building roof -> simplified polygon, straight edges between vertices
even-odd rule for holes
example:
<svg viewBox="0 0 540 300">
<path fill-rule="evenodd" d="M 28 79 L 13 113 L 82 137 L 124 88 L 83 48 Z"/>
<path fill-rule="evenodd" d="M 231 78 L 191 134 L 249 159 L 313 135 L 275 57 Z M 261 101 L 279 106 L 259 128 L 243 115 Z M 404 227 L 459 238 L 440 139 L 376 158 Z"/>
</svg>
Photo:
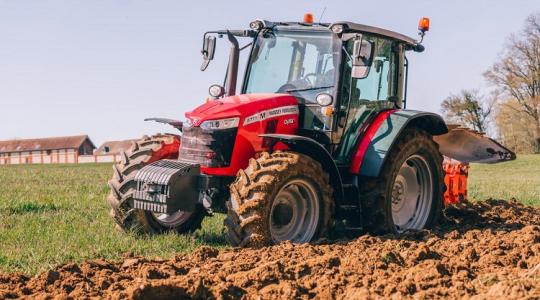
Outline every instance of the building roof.
<svg viewBox="0 0 540 300">
<path fill-rule="evenodd" d="M 79 136 L 55 137 L 48 138 L 30 139 L 22 139 L 14 140 L 0 141 L 0 153 L 14 152 L 31 151 L 47 150 L 64 149 L 77 149 L 87 140 L 95 150 L 96 147 L 87 135 L 81 135 Z"/>
<path fill-rule="evenodd" d="M 131 146 L 133 142 L 137 141 L 137 139 L 128 139 L 130 140 L 112 141 L 107 141 L 102 144 L 95 152 L 94 154 L 98 155 L 111 154 L 118 154 L 122 152 L 123 151 L 127 151 Z"/>
</svg>

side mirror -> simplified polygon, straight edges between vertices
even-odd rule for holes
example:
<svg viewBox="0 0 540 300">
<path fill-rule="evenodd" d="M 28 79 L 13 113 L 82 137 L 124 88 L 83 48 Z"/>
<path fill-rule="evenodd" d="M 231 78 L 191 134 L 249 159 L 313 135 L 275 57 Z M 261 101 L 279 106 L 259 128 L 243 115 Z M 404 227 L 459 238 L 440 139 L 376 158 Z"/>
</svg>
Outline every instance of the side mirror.
<svg viewBox="0 0 540 300">
<path fill-rule="evenodd" d="M 213 60 L 215 51 L 216 43 L 216 37 L 212 36 L 206 36 L 204 40 L 202 52 L 203 56 L 203 62 L 201 66 L 201 71 L 204 71 L 208 66 L 211 60 Z"/>
<path fill-rule="evenodd" d="M 373 51 L 373 46 L 372 42 L 364 40 L 359 39 L 355 40 L 353 45 L 352 62 L 352 70 L 351 75 L 353 78 L 362 79 L 367 77 L 369 73 L 369 69 L 371 65 L 372 61 Z"/>
</svg>

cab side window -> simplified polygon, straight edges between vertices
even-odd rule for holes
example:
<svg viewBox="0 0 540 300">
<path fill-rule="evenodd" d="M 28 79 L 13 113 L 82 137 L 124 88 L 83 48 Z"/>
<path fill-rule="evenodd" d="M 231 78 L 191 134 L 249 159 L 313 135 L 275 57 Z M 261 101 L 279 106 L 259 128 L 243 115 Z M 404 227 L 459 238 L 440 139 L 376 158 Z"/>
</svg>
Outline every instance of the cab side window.
<svg viewBox="0 0 540 300">
<path fill-rule="evenodd" d="M 398 62 L 398 55 L 392 50 L 394 43 L 393 41 L 381 38 L 366 36 L 365 34 L 364 38 L 373 42 L 374 50 L 373 61 L 368 76 L 362 79 L 352 78 L 350 86 L 351 92 L 350 96 L 352 101 L 360 101 L 364 100 L 373 101 L 395 101 L 397 96 L 398 70 L 397 66 Z M 351 53 L 353 40 L 347 42 L 347 50 Z M 351 65 L 351 61 L 348 61 L 347 65 Z"/>
</svg>

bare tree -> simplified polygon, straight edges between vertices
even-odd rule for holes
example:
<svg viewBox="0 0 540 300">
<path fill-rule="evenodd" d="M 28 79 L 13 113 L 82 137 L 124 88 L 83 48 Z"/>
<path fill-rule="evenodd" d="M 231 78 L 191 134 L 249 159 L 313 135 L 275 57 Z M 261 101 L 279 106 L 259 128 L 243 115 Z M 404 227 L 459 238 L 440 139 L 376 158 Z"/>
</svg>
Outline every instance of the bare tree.
<svg viewBox="0 0 540 300">
<path fill-rule="evenodd" d="M 486 132 L 488 124 L 489 117 L 492 111 L 493 103 L 492 101 L 485 101 L 483 96 L 482 96 L 475 90 L 463 90 L 457 95 L 452 95 L 445 99 L 441 104 L 442 111 L 447 121 L 457 123 L 481 132 Z"/>
<path fill-rule="evenodd" d="M 495 85 L 507 98 L 513 100 L 519 105 L 517 109 L 529 116 L 534 125 L 533 138 L 535 142 L 536 152 L 540 152 L 540 13 L 536 13 L 528 17 L 525 23 L 525 27 L 519 35 L 512 35 L 508 40 L 508 44 L 499 61 L 494 64 L 484 75 L 488 81 Z"/>
</svg>

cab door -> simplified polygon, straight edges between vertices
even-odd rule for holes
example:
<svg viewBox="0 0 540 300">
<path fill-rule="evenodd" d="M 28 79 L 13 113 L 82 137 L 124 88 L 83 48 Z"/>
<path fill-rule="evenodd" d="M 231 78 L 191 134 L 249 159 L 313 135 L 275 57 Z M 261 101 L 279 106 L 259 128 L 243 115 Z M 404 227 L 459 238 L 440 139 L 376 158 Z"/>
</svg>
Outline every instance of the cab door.
<svg viewBox="0 0 540 300">
<path fill-rule="evenodd" d="M 337 147 L 335 151 L 335 156 L 339 164 L 349 164 L 351 153 L 366 127 L 378 113 L 383 110 L 397 108 L 401 102 L 403 97 L 400 86 L 400 67 L 403 63 L 402 55 L 398 55 L 401 48 L 396 41 L 363 33 L 362 38 L 370 43 L 373 48 L 373 52 L 367 76 L 363 78 L 351 78 L 352 62 L 352 57 L 354 38 L 344 43 L 341 88 L 341 98 L 339 111 Z"/>
</svg>

